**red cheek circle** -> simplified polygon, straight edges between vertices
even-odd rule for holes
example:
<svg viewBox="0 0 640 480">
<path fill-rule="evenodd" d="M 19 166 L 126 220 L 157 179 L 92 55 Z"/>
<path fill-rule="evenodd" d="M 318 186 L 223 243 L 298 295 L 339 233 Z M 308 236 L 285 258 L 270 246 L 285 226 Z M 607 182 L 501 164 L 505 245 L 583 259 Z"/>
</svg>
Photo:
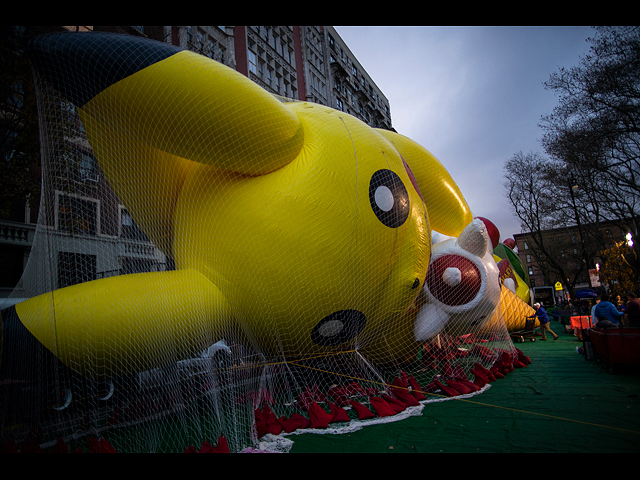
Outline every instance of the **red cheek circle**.
<svg viewBox="0 0 640 480">
<path fill-rule="evenodd" d="M 433 262 L 429 267 L 427 278 L 427 285 L 431 293 L 437 300 L 446 305 L 453 306 L 463 305 L 472 301 L 477 295 L 481 287 L 482 282 L 481 273 L 475 264 L 466 258 L 456 255 L 444 255 Z M 447 268 L 457 268 L 460 272 L 460 281 L 457 285 L 451 286 L 447 284 L 443 281 L 443 274 Z"/>
</svg>

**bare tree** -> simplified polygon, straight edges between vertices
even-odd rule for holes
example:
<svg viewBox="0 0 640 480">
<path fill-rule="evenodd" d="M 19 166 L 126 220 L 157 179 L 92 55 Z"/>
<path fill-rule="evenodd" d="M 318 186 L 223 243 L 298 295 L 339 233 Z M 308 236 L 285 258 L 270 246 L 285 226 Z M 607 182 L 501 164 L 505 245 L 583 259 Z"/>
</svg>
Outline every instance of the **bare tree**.
<svg viewBox="0 0 640 480">
<path fill-rule="evenodd" d="M 576 225 L 577 203 L 570 201 L 572 189 L 563 166 L 537 153 L 524 154 L 520 152 L 511 157 L 505 164 L 504 171 L 506 194 L 520 222 L 522 230 L 530 234 L 531 243 L 529 247 L 544 275 L 546 283 L 552 284 L 559 280 L 572 293 L 575 289 L 575 285 L 586 272 L 588 266 L 582 260 L 588 255 L 585 251 L 587 243 L 583 243 L 577 250 L 571 239 L 570 229 Z"/>
<path fill-rule="evenodd" d="M 545 87 L 559 94 L 559 104 L 550 115 L 543 117 L 541 126 L 545 131 L 542 143 L 548 155 L 553 159 L 564 164 L 582 186 L 581 195 L 590 195 L 589 222 L 611 221 L 638 239 L 640 223 L 640 27 L 596 27 L 594 37 L 590 38 L 591 50 L 581 61 L 579 66 L 569 69 L 562 68 L 551 76 Z M 640 262 L 633 265 L 637 282 L 640 278 Z M 635 258 L 640 258 L 640 242 L 635 241 Z"/>
<path fill-rule="evenodd" d="M 37 108 L 31 68 L 24 51 L 30 35 L 28 27 L 2 26 L 0 30 L 0 59 L 3 65 L 0 74 L 0 218 L 10 219 L 20 208 L 24 212 L 25 201 L 31 202 L 31 207 L 36 207 L 40 199 L 40 150 Z"/>
</svg>

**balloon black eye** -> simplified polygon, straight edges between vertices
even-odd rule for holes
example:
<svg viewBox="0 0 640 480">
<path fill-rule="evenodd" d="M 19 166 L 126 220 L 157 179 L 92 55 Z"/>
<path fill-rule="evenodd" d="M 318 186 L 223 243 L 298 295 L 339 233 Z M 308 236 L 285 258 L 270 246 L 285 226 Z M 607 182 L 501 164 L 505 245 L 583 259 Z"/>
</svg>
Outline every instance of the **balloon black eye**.
<svg viewBox="0 0 640 480">
<path fill-rule="evenodd" d="M 383 169 L 374 173 L 371 179 L 369 193 L 370 201 L 373 211 L 381 222 L 385 225 L 391 228 L 398 228 L 405 222 L 409 214 L 410 207 L 408 191 L 402 181 L 397 174 L 390 170 Z"/>
<path fill-rule="evenodd" d="M 314 328 L 311 334 L 312 340 L 317 344 L 323 346 L 334 346 L 352 339 L 356 337 L 364 328 L 366 324 L 366 317 L 362 312 L 355 310 L 342 310 L 333 313 L 322 319 Z"/>
</svg>

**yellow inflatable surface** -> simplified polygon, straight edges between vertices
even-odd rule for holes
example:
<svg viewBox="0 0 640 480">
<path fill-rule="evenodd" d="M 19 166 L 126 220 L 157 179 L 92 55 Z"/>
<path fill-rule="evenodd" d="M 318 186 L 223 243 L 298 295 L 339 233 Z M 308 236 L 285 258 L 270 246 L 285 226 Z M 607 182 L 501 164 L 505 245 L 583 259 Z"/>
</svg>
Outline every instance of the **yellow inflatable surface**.
<svg viewBox="0 0 640 480">
<path fill-rule="evenodd" d="M 31 48 L 35 68 L 52 86 L 76 104 L 91 147 L 110 185 L 149 238 L 175 261 L 176 271 L 138 274 L 92 281 L 30 299 L 15 308 L 24 326 L 65 364 L 80 372 L 115 375 L 139 371 L 197 353 L 232 332 L 235 339 L 240 331 L 248 344 L 264 354 L 292 356 L 357 348 L 375 362 L 393 361 L 416 349 L 412 323 L 416 313 L 411 307 L 424 287 L 431 251 L 431 228 L 456 237 L 473 218 L 463 196 L 441 163 L 421 146 L 395 133 L 375 130 L 348 114 L 312 103 L 280 101 L 242 75 L 201 55 L 141 38 L 79 33 L 39 37 Z M 110 52 L 119 63 L 105 66 Z"/>
<path fill-rule="evenodd" d="M 493 256 L 500 269 L 501 275 L 501 281 L 505 287 L 509 289 L 518 295 L 518 297 L 528 304 L 530 301 L 530 287 L 518 274 L 509 262 L 509 259 L 502 259 L 494 254 Z"/>
<path fill-rule="evenodd" d="M 491 319 L 485 327 L 484 332 L 491 332 L 501 325 L 506 325 L 507 331 L 512 332 L 523 330 L 525 326 L 526 318 L 535 314 L 535 310 L 528 304 L 523 301 L 518 295 L 508 288 L 503 287 L 500 292 L 500 305 L 493 315 Z M 535 325 L 537 328 L 540 324 L 536 319 Z"/>
</svg>

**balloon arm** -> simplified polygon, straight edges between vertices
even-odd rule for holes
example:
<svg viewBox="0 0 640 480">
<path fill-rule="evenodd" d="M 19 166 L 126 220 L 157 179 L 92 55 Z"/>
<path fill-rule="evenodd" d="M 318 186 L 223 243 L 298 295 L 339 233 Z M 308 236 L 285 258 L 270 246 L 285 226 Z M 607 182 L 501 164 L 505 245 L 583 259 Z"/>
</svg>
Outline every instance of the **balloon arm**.
<svg viewBox="0 0 640 480">
<path fill-rule="evenodd" d="M 221 291 L 200 273 L 192 270 L 132 274 L 96 280 L 64 288 L 29 299 L 16 305 L 15 310 L 22 326 L 42 345 L 68 367 L 83 375 L 114 377 L 147 370 L 194 355 L 221 339 L 225 324 L 231 320 L 230 309 Z"/>
</svg>

